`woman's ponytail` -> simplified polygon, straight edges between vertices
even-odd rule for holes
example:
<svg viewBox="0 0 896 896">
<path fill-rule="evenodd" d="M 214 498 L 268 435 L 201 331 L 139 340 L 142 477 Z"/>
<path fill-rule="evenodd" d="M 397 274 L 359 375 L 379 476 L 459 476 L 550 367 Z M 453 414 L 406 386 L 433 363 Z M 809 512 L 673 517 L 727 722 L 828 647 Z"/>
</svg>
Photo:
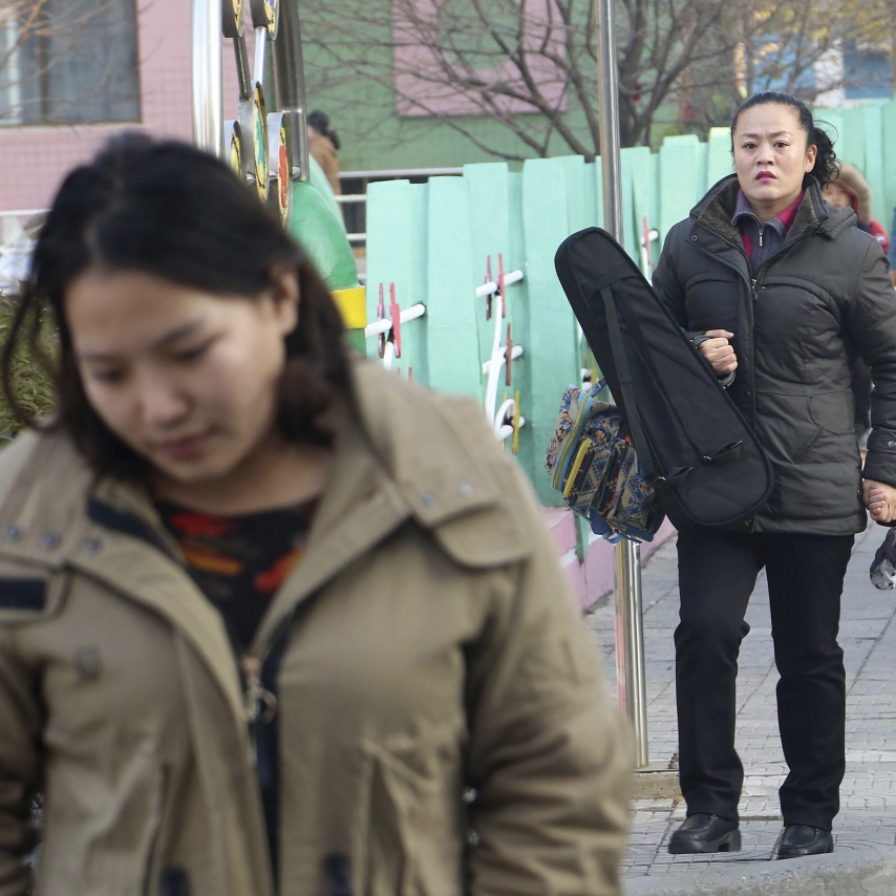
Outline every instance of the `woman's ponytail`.
<svg viewBox="0 0 896 896">
<path fill-rule="evenodd" d="M 828 132 L 817 124 L 814 124 L 812 133 L 810 137 L 810 145 L 814 144 L 817 148 L 817 153 L 814 165 L 811 173 L 822 186 L 836 179 L 840 169 L 840 163 L 837 158 L 831 137 Z"/>
</svg>

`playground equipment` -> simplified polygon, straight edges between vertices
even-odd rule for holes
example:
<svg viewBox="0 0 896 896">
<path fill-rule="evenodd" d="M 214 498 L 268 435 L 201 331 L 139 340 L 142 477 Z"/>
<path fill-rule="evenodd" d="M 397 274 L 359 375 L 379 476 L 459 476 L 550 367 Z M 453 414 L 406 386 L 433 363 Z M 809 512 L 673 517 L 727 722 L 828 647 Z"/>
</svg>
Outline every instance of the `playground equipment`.
<svg viewBox="0 0 896 896">
<path fill-rule="evenodd" d="M 534 248 L 516 238 L 516 223 L 549 214 L 559 197 L 542 194 L 543 206 L 510 207 L 519 178 L 500 166 L 472 166 L 463 178 L 438 177 L 411 194 L 409 184 L 382 184 L 370 190 L 367 292 L 361 287 L 340 214 L 325 179 L 308 154 L 301 35 L 297 0 L 193 0 L 193 105 L 195 142 L 230 162 L 235 172 L 273 208 L 310 254 L 338 301 L 356 347 L 399 373 L 448 390 L 473 395 L 482 402 L 495 431 L 533 476 L 544 439 L 538 438 L 552 423 L 559 389 L 593 367 L 568 306 L 551 306 L 541 300 L 558 289 L 551 264 L 533 264 Z M 646 738 L 643 717 L 643 659 L 640 655 L 640 583 L 637 547 L 617 547 L 617 653 L 620 657 L 620 700 L 635 723 L 642 760 L 646 763 Z M 602 75 L 602 128 L 612 125 L 615 107 L 615 57 L 610 0 L 600 0 Z M 613 152 L 605 155 L 604 204 L 610 230 L 623 240 L 618 131 Z M 233 121 L 223 121 L 222 36 L 232 43 L 239 88 L 239 113 Z M 375 201 L 380 197 L 406 198 L 415 197 L 398 220 Z M 545 237 L 549 256 L 570 231 L 571 219 Z M 546 406 L 552 409 L 527 427 L 528 407 Z M 421 233 L 427 235 L 423 263 L 412 259 Z M 466 218 L 467 232 L 446 233 L 442 226 Z M 245 20 L 254 31 L 254 57 L 250 66 Z M 580 561 L 589 553 L 587 535 L 579 524 Z M 551 347 L 547 353 L 526 354 L 533 339 Z M 478 253 L 480 286 L 468 260 Z M 424 204 L 433 213 L 419 232 Z M 380 208 L 389 221 L 388 230 L 377 219 Z M 538 184 L 530 184 L 532 197 L 539 196 Z"/>
<path fill-rule="evenodd" d="M 363 287 L 358 282 L 357 269 L 333 193 L 321 169 L 308 154 L 303 62 L 298 0 L 193 0 L 192 23 L 193 140 L 200 146 L 229 161 L 235 172 L 280 214 L 285 226 L 301 243 L 325 279 L 342 311 L 354 346 L 363 352 L 366 318 Z M 239 88 L 238 117 L 223 121 L 223 38 L 231 41 Z M 248 23 L 254 33 L 254 56 L 250 65 L 246 27 Z"/>
</svg>

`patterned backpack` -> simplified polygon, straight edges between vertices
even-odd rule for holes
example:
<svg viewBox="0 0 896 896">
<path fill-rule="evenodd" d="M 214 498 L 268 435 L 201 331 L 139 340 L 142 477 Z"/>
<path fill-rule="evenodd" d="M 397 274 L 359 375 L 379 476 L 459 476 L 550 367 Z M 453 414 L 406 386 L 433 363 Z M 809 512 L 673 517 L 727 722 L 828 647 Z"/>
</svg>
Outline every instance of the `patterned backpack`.
<svg viewBox="0 0 896 896">
<path fill-rule="evenodd" d="M 650 542 L 664 519 L 653 488 L 641 471 L 631 437 L 617 407 L 598 398 L 606 382 L 602 380 L 589 389 L 570 386 L 564 392 L 556 428 L 545 456 L 545 467 L 552 476 L 552 484 L 571 508 L 589 520 L 593 531 L 612 542 L 625 538 Z"/>
</svg>

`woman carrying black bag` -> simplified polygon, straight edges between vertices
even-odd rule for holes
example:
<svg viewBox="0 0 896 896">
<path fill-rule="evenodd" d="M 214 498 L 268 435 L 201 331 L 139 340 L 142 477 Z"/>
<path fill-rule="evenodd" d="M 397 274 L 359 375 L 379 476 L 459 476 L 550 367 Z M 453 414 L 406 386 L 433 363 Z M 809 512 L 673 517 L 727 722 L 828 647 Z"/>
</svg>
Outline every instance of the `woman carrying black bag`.
<svg viewBox="0 0 896 896">
<path fill-rule="evenodd" d="M 734 747 L 738 647 L 750 628 L 743 617 L 759 571 L 767 571 L 776 664 L 779 726 L 789 773 L 780 791 L 784 828 L 774 848 L 775 859 L 830 852 L 845 762 L 845 671 L 837 639 L 842 585 L 855 535 L 866 527 L 865 503 L 877 523 L 896 519 L 896 299 L 878 241 L 855 228 L 852 210 L 836 211 L 822 200 L 820 186 L 836 175 L 837 165 L 829 136 L 815 126 L 809 107 L 789 94 L 770 91 L 751 96 L 736 113 L 731 130 L 735 174 L 717 183 L 683 221 L 671 228 L 652 284 L 718 376 L 730 381 L 729 394 L 756 432 L 774 468 L 775 485 L 767 505 L 735 530 L 694 530 L 679 534 L 680 624 L 675 632 L 681 785 L 689 817 L 669 840 L 672 854 L 739 850 L 738 807 L 744 769 Z M 853 425 L 850 371 L 856 351 L 873 368 L 872 428 L 863 475 Z"/>
</svg>

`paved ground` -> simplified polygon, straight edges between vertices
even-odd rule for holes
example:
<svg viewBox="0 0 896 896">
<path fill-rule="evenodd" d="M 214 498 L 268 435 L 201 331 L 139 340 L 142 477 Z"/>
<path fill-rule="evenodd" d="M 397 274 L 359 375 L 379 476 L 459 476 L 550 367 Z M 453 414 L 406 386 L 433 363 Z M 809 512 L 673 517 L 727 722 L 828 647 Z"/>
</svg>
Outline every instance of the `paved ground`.
<svg viewBox="0 0 896 896">
<path fill-rule="evenodd" d="M 777 727 L 774 690 L 777 677 L 772 655 L 767 593 L 763 576 L 758 585 L 746 617 L 752 629 L 742 646 L 739 671 L 737 745 L 746 769 L 745 789 L 740 805 L 743 852 L 705 857 L 670 856 L 665 849 L 669 834 L 685 818 L 681 799 L 636 800 L 631 841 L 623 868 L 629 893 L 766 893 L 783 894 L 896 893 L 896 624 L 896 591 L 879 591 L 870 584 L 868 572 L 873 554 L 887 530 L 874 525 L 858 537 L 845 583 L 840 641 L 844 649 L 848 676 L 847 735 L 847 770 L 841 793 L 842 809 L 835 823 L 835 855 L 771 863 L 767 860 L 782 824 L 776 791 L 786 774 Z M 648 735 L 651 766 L 675 767 L 677 743 L 672 633 L 677 622 L 677 563 L 673 538 L 648 560 L 642 576 L 648 709 Z M 612 594 L 600 602 L 588 619 L 605 652 L 609 685 L 615 689 L 614 611 Z"/>
</svg>

